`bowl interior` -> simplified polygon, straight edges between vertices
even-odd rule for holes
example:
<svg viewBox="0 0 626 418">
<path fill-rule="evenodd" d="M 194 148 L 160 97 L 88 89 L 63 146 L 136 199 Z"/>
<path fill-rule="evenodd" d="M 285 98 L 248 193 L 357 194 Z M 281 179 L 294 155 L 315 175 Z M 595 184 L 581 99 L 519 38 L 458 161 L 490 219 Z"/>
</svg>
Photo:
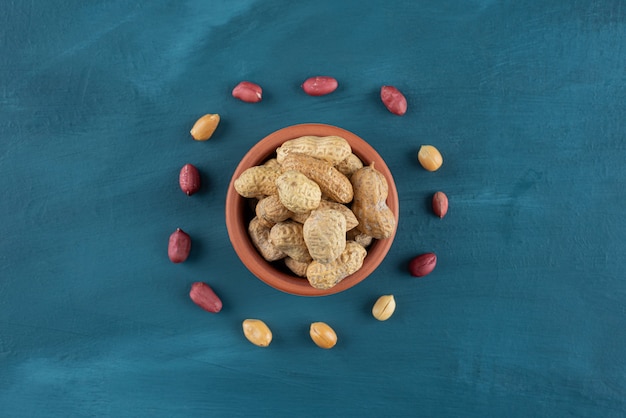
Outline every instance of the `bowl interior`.
<svg viewBox="0 0 626 418">
<path fill-rule="evenodd" d="M 268 135 L 251 148 L 243 157 L 232 176 L 227 193 L 226 202 L 226 224 L 230 240 L 236 253 L 247 268 L 258 278 L 270 286 L 287 293 L 304 296 L 323 296 L 337 293 L 352 287 L 366 278 L 378 267 L 391 247 L 395 234 L 386 239 L 376 240 L 370 245 L 362 267 L 356 273 L 347 277 L 330 289 L 317 289 L 312 287 L 305 278 L 298 277 L 281 268 L 278 263 L 267 262 L 257 251 L 250 240 L 247 229 L 249 221 L 253 215 L 249 202 L 235 191 L 233 184 L 245 169 L 261 164 L 275 155 L 275 150 L 285 141 L 306 135 L 321 136 L 337 135 L 344 138 L 350 145 L 354 153 L 367 165 L 374 162 L 375 168 L 385 176 L 389 187 L 387 204 L 398 221 L 399 207 L 397 190 L 390 170 L 378 153 L 366 142 L 356 135 L 342 128 L 323 124 L 301 124 L 283 128 Z"/>
</svg>

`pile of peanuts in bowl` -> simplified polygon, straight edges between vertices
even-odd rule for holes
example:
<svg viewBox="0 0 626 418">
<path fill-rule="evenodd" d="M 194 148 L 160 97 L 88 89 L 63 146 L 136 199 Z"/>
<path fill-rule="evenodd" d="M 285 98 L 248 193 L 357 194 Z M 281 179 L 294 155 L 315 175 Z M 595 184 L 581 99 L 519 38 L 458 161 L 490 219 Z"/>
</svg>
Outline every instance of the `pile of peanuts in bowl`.
<svg viewBox="0 0 626 418">
<path fill-rule="evenodd" d="M 276 151 L 276 156 L 263 164 L 247 168 L 234 182 L 234 188 L 240 196 L 256 200 L 255 216 L 249 223 L 248 232 L 255 247 L 266 261 L 273 262 L 281 260 L 294 275 L 306 278 L 311 286 L 317 289 L 329 289 L 360 269 L 372 240 L 390 238 L 396 230 L 396 218 L 386 203 L 388 187 L 384 176 L 372 165 L 367 166 L 354 154 L 348 142 L 340 136 L 302 136 L 284 142 Z"/>
</svg>

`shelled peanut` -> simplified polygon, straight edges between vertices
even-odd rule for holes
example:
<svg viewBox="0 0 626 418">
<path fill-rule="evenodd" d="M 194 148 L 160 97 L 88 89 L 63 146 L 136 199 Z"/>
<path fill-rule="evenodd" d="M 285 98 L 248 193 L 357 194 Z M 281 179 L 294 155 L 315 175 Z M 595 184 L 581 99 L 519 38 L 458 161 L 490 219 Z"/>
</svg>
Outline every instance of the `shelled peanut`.
<svg viewBox="0 0 626 418">
<path fill-rule="evenodd" d="M 234 182 L 235 189 L 240 195 L 253 201 L 255 214 L 248 229 L 252 242 L 264 259 L 270 262 L 280 261 L 296 275 L 306 278 L 312 287 L 323 289 L 331 288 L 361 268 L 372 240 L 389 238 L 395 231 L 396 224 L 394 215 L 385 203 L 388 187 L 384 176 L 371 165 L 365 166 L 344 138 L 337 136 L 322 137 L 307 135 L 286 141 L 276 149 L 276 155 L 261 165 L 246 169 Z"/>
<path fill-rule="evenodd" d="M 323 322 L 315 322 L 310 324 L 310 336 L 314 343 L 319 347 L 325 349 L 329 349 L 335 346 L 337 342 L 337 335 L 335 331 L 327 324 Z"/>
<path fill-rule="evenodd" d="M 257 346 L 261 347 L 265 347 L 269 346 L 272 340 L 273 335 L 269 327 L 262 320 L 250 318 L 246 319 L 242 322 L 242 327 L 244 335 L 251 343 Z"/>
</svg>

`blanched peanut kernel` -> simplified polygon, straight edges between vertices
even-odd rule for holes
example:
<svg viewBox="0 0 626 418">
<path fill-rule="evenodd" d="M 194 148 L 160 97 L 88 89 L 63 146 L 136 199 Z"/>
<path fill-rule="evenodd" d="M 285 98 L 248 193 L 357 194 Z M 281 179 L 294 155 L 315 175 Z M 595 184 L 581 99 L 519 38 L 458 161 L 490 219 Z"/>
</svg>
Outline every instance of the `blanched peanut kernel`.
<svg viewBox="0 0 626 418">
<path fill-rule="evenodd" d="M 380 321 L 384 321 L 388 319 L 392 316 L 394 312 L 396 307 L 396 303 L 393 295 L 384 295 L 379 297 L 372 309 L 372 313 L 375 318 Z"/>
<path fill-rule="evenodd" d="M 206 114 L 197 120 L 191 129 L 190 133 L 193 138 L 198 141 L 205 141 L 209 139 L 213 134 L 217 127 L 220 121 L 220 114 Z"/>
<path fill-rule="evenodd" d="M 245 319 L 242 325 L 244 334 L 247 339 L 253 344 L 262 347 L 268 347 L 272 340 L 272 333 L 268 326 L 262 321 L 257 319 Z"/>
<path fill-rule="evenodd" d="M 310 336 L 314 343 L 320 347 L 325 349 L 329 349 L 335 346 L 337 342 L 337 336 L 334 330 L 327 324 L 323 322 L 313 322 L 310 327 Z"/>
<path fill-rule="evenodd" d="M 443 162 L 443 158 L 440 152 L 434 146 L 430 145 L 422 145 L 418 152 L 418 159 L 423 168 L 429 171 L 436 171 L 441 167 Z"/>
</svg>

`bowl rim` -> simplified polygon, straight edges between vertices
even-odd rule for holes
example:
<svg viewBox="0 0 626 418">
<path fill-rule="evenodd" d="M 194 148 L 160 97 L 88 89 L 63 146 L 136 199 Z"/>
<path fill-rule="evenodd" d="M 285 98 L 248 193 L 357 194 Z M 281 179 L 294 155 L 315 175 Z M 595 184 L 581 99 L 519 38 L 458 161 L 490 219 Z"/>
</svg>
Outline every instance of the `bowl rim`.
<svg viewBox="0 0 626 418">
<path fill-rule="evenodd" d="M 289 294 L 301 296 L 325 296 L 335 294 L 346 290 L 361 282 L 371 275 L 382 262 L 392 245 L 397 231 L 399 218 L 399 200 L 396 186 L 391 171 L 383 159 L 374 148 L 359 136 L 343 128 L 321 123 L 303 123 L 285 127 L 266 135 L 248 150 L 235 169 L 228 186 L 225 208 L 225 220 L 230 242 L 242 263 L 256 277 L 271 287 Z M 396 226 L 390 238 L 375 240 L 368 249 L 365 262 L 357 272 L 347 277 L 330 289 L 317 289 L 311 286 L 306 279 L 290 275 L 278 269 L 262 257 L 253 245 L 250 239 L 238 239 L 242 236 L 248 237 L 247 224 L 238 221 L 243 217 L 247 200 L 238 194 L 234 187 L 234 182 L 244 170 L 254 165 L 258 165 L 270 158 L 284 141 L 306 135 L 319 136 L 337 135 L 344 138 L 350 143 L 352 150 L 366 165 L 374 161 L 376 169 L 385 176 L 389 189 L 387 203 L 396 219 Z M 259 272 L 269 271 L 273 279 L 269 279 Z M 262 151 L 269 146 L 270 152 Z M 372 254 L 373 249 L 378 250 Z"/>
</svg>

